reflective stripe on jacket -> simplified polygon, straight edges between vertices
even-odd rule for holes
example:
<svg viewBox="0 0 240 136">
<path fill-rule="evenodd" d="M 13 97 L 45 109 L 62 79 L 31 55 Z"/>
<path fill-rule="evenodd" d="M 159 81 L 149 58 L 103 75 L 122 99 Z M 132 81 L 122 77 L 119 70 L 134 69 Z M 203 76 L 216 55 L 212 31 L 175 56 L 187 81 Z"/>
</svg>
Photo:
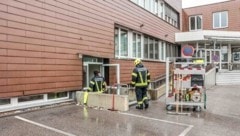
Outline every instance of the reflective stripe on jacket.
<svg viewBox="0 0 240 136">
<path fill-rule="evenodd" d="M 132 83 L 130 83 L 134 86 L 139 87 L 147 87 L 150 82 L 150 74 L 148 70 L 146 69 L 148 68 L 146 68 L 142 66 L 143 67 L 138 67 L 134 68 L 133 72 L 132 73 Z"/>
<path fill-rule="evenodd" d="M 103 92 L 106 87 L 106 83 L 104 78 L 100 76 L 95 76 L 97 77 L 92 78 L 89 85 L 89 91 L 98 92 Z"/>
</svg>

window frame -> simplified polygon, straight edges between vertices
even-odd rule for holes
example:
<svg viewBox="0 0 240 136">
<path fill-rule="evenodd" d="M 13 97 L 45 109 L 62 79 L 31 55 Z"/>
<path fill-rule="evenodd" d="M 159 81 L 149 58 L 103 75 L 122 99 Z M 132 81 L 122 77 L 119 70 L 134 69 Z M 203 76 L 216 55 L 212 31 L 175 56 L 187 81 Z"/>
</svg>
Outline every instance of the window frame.
<svg viewBox="0 0 240 136">
<path fill-rule="evenodd" d="M 170 5 L 167 3 L 161 0 L 129 0 L 145 10 L 164 20 L 169 24 L 176 28 L 180 29 L 180 23 L 181 25 L 180 18 L 180 13 Z M 168 16 L 167 14 L 166 12 L 168 12 Z M 174 14 L 176 15 L 173 15 Z"/>
<path fill-rule="evenodd" d="M 175 46 L 174 44 L 170 43 L 167 42 L 161 39 L 142 33 L 125 27 L 118 25 L 117 24 L 113 30 L 118 31 L 113 33 L 118 34 L 117 36 L 115 35 L 114 39 L 118 41 L 114 41 L 115 43 L 116 44 L 117 43 L 118 45 L 113 45 L 119 50 L 115 49 L 115 58 L 122 59 L 129 59 L 140 58 L 144 60 L 154 61 L 158 61 L 165 62 L 166 60 L 167 55 L 176 55 L 175 52 L 175 47 L 167 47 L 169 46 Z M 128 52 L 127 50 L 128 54 L 127 56 L 121 56 L 121 47 L 119 47 L 121 42 L 120 43 L 121 39 L 119 35 L 121 35 L 121 32 L 122 30 L 127 31 L 128 47 L 127 46 Z M 172 52 L 167 53 L 167 49 Z M 138 47 L 133 47 L 133 46 L 137 46 Z M 151 40 L 152 42 L 152 43 L 150 42 Z M 137 48 L 139 49 L 134 49 Z M 174 56 L 169 56 L 172 57 Z"/>
<path fill-rule="evenodd" d="M 229 21 L 228 12 L 229 11 L 220 11 L 218 12 L 214 12 L 212 13 L 213 25 L 213 29 L 227 28 L 228 26 L 228 21 L 229 23 L 228 19 Z M 222 26 L 222 13 L 226 13 L 226 26 Z M 218 24 L 219 22 L 219 27 L 216 27 L 215 24 L 216 19 L 215 21 L 215 16 L 213 16 L 217 14 L 219 18 L 218 22 L 219 20 Z"/>
<path fill-rule="evenodd" d="M 203 28 L 203 20 L 202 15 L 192 15 L 194 16 L 189 16 L 189 31 L 196 31 L 204 29 Z M 201 19 L 201 28 L 199 29 L 197 28 L 198 24 L 197 17 L 200 17 Z M 194 25 L 195 29 L 191 29 L 191 25 L 192 27 L 191 22 L 191 18 L 194 18 L 194 22 L 195 24 Z"/>
</svg>

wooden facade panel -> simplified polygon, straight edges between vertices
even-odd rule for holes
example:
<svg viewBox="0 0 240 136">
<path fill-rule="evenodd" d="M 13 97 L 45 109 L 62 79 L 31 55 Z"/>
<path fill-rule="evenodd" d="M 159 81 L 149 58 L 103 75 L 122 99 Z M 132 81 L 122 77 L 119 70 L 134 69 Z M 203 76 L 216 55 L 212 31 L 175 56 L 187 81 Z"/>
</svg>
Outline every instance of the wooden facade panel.
<svg viewBox="0 0 240 136">
<path fill-rule="evenodd" d="M 0 62 L 0 71 L 3 70 L 7 70 L 7 64 L 1 64 Z"/>
<path fill-rule="evenodd" d="M 8 81 L 8 85 L 15 85 L 26 84 L 41 83 L 42 81 L 42 79 L 38 77 L 34 77 L 36 78 L 9 78 Z"/>
<path fill-rule="evenodd" d="M 78 59 L 77 56 L 78 58 L 77 54 L 64 54 L 56 53 L 42 52 L 42 57 L 45 58 L 49 58 L 64 59 Z"/>
<path fill-rule="evenodd" d="M 56 64 L 69 65 L 73 65 L 80 66 L 81 64 L 80 60 L 67 60 L 59 59 L 54 60 L 56 61 Z"/>
<path fill-rule="evenodd" d="M 22 69 L 22 71 L 35 70 L 41 70 L 41 65 L 31 64 L 7 64 L 7 68 L 8 70 L 12 70 L 16 71 L 17 70 L 21 71 Z"/>
<path fill-rule="evenodd" d="M 82 88 L 83 68 L 83 62 L 78 57 L 78 53 L 91 56 L 110 59 L 110 63 L 119 63 L 121 67 L 121 83 L 131 83 L 131 72 L 134 67 L 133 60 L 114 60 L 114 24 L 124 25 L 123 26 L 160 39 L 166 40 L 172 43 L 174 42 L 174 32 L 180 31 L 166 23 L 166 22 L 127 0 L 117 1 L 100 1 L 58 0 L 2 0 L 0 3 L 0 28 L 0 82 L 0 92 L 6 93 L 0 93 L 0 97 L 5 96 L 25 95 L 74 90 Z M 153 76 L 157 76 L 164 71 L 162 63 L 150 62 L 146 62 L 146 66 L 149 67 L 150 71 Z M 114 83 L 116 78 L 115 70 L 111 70 L 110 81 Z M 143 23 L 143 28 L 138 27 Z M 164 37 L 165 33 L 170 36 Z"/>
<path fill-rule="evenodd" d="M 69 71 L 74 70 L 80 70 L 81 69 L 80 66 L 68 65 L 42 65 L 42 70 L 67 70 L 65 71 L 71 70 Z"/>
<path fill-rule="evenodd" d="M 57 82 L 65 82 L 76 81 L 80 81 L 80 77 L 78 76 L 62 76 L 58 77 L 41 77 L 42 83 L 46 83 Z"/>
<path fill-rule="evenodd" d="M 71 90 L 72 91 L 76 90 L 80 90 L 80 87 L 65 87 L 63 88 L 49 89 L 44 89 L 36 90 L 24 91 L 24 94 L 27 95 L 40 94 L 54 92 L 62 92 Z"/>
<path fill-rule="evenodd" d="M 26 89 L 26 91 L 30 90 L 43 89 L 52 89 L 56 88 L 56 83 L 43 83 L 41 84 L 27 84 L 26 87 L 25 91 Z"/>
<path fill-rule="evenodd" d="M 4 78 L 8 77 L 7 72 L 5 71 L 0 71 L 0 78 Z"/>
<path fill-rule="evenodd" d="M 35 38 L 39 39 L 43 39 L 44 38 L 44 34 L 42 33 L 30 31 L 26 31 L 26 37 Z"/>
<path fill-rule="evenodd" d="M 23 94 L 23 92 L 21 91 L 19 92 L 10 92 L 0 93 L 0 98 L 4 98 L 15 97 L 22 96 Z"/>
<path fill-rule="evenodd" d="M 5 41 L 7 40 L 7 35 L 5 34 L 0 34 L 0 40 Z"/>
<path fill-rule="evenodd" d="M 47 77 L 51 77 L 54 76 L 52 77 L 56 76 L 55 71 L 42 71 L 38 70 L 40 71 L 26 71 L 26 77 L 39 77 L 40 78 L 45 76 Z"/>
<path fill-rule="evenodd" d="M 8 64 L 25 64 L 26 62 L 26 58 L 24 57 L 7 57 L 6 59 Z"/>
<path fill-rule="evenodd" d="M 42 57 L 42 53 L 41 52 L 29 51 L 17 50 L 13 50 L 9 49 L 8 52 L 8 56 L 12 56 L 25 57 L 39 57 L 37 58 Z"/>
<path fill-rule="evenodd" d="M 7 4 L 9 6 L 13 6 L 18 8 L 25 9 L 26 7 L 27 6 L 23 3 L 19 2 L 15 0 L 8 0 L 8 2 L 4 4 Z"/>
<path fill-rule="evenodd" d="M 0 49 L 0 56 L 4 56 L 7 55 L 7 49 Z"/>
<path fill-rule="evenodd" d="M 37 7 L 43 7 L 43 6 L 42 2 L 30 0 L 18 0 L 18 1 L 27 5 L 27 6 L 30 5 Z"/>
<path fill-rule="evenodd" d="M 0 86 L 5 85 L 7 85 L 7 79 L 1 79 L 0 77 Z"/>
<path fill-rule="evenodd" d="M 57 71 L 55 72 L 56 76 L 77 76 L 81 77 L 82 75 L 82 71 L 78 70 L 79 71 Z"/>
<path fill-rule="evenodd" d="M 25 85 L 11 85 L 9 86 L 0 86 L 0 94 L 3 93 L 16 92 L 20 91 L 24 91 L 25 89 Z"/>
<path fill-rule="evenodd" d="M 0 18 L 8 20 L 20 22 L 25 23 L 26 19 L 25 17 L 19 15 L 11 14 L 4 12 L 0 12 Z"/>
<path fill-rule="evenodd" d="M 25 71 L 0 71 L 0 78 L 6 78 L 19 77 L 25 77 Z"/>
<path fill-rule="evenodd" d="M 6 39 L 10 42 L 24 43 L 26 43 L 26 38 L 24 37 L 16 36 L 10 35 L 6 36 L 9 37 Z"/>
<path fill-rule="evenodd" d="M 26 64 L 44 64 L 44 59 L 40 58 L 26 58 Z M 54 64 L 54 63 L 53 62 L 53 64 Z"/>
<path fill-rule="evenodd" d="M 7 49 L 23 50 L 25 50 L 25 46 L 26 48 L 25 43 L 20 43 L 10 42 L 4 41 L 0 41 L 0 48 Z"/>
<path fill-rule="evenodd" d="M 44 46 L 40 45 L 26 44 L 26 50 L 32 51 L 36 51 L 39 52 L 44 51 Z"/>
<path fill-rule="evenodd" d="M 58 88 L 67 87 L 71 87 L 80 86 L 81 85 L 81 81 L 76 81 L 72 82 L 60 82 L 56 83 L 56 87 Z"/>
<path fill-rule="evenodd" d="M 8 12 L 7 11 L 7 5 L 0 4 L 0 11 Z"/>
<path fill-rule="evenodd" d="M 0 20 L 0 25 L 3 26 L 7 26 L 7 20 L 1 19 Z"/>
</svg>

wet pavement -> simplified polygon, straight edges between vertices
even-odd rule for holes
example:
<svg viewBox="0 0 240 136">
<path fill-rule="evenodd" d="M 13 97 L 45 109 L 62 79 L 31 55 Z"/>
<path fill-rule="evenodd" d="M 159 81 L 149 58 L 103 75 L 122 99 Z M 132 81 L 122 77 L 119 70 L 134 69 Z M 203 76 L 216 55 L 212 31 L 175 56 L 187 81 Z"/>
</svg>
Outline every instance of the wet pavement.
<svg viewBox="0 0 240 136">
<path fill-rule="evenodd" d="M 134 106 L 130 107 L 130 110 L 126 112 L 111 111 L 105 110 L 99 110 L 91 108 L 85 108 L 81 106 L 73 105 L 65 105 L 58 107 L 33 111 L 12 116 L 4 117 L 0 118 L 0 136 L 79 136 L 174 136 L 183 135 L 190 136 L 240 136 L 240 95 L 239 86 L 215 86 L 215 87 L 207 91 L 207 109 L 200 112 L 184 111 L 192 114 L 188 115 L 169 115 L 165 109 L 164 96 L 156 101 L 151 101 L 149 109 L 145 110 L 137 110 Z"/>
</svg>

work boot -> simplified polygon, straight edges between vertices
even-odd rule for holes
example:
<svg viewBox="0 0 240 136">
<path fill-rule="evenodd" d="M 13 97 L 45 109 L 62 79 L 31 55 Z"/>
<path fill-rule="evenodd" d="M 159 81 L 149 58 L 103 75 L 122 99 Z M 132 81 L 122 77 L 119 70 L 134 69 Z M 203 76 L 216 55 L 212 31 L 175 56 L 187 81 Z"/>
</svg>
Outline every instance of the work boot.
<svg viewBox="0 0 240 136">
<path fill-rule="evenodd" d="M 137 105 L 136 108 L 137 109 L 143 109 L 143 104 L 139 104 L 141 105 Z"/>
<path fill-rule="evenodd" d="M 149 103 L 147 99 L 144 100 L 145 109 L 147 109 L 149 107 Z"/>
</svg>

